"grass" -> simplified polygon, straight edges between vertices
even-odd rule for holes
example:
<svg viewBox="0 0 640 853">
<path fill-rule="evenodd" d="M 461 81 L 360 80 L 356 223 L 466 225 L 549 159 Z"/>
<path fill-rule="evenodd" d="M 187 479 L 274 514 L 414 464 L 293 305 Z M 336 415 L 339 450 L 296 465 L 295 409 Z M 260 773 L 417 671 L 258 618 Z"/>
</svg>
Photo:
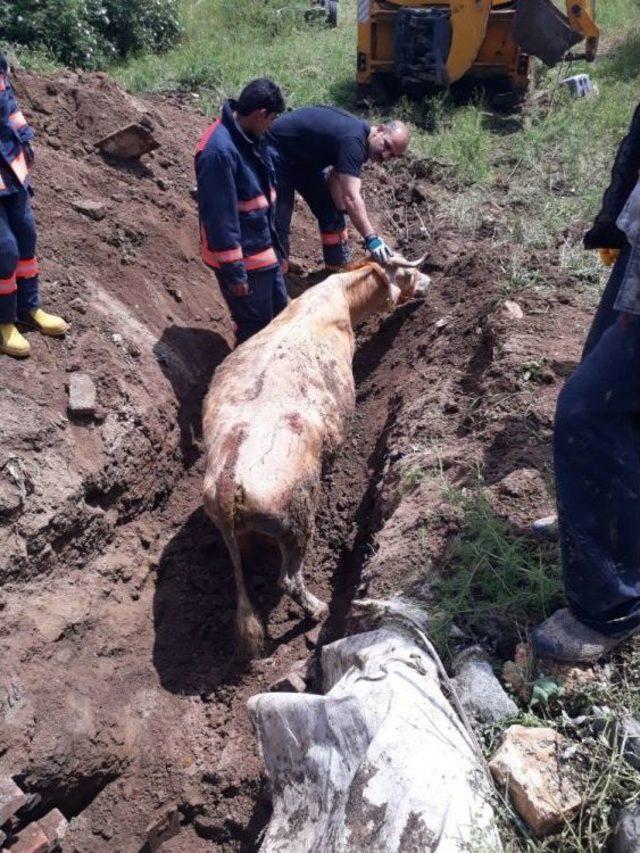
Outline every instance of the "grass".
<svg viewBox="0 0 640 853">
<path fill-rule="evenodd" d="M 182 43 L 162 56 L 150 55 L 134 59 L 114 69 L 115 76 L 130 90 L 204 89 L 214 110 L 222 99 L 236 94 L 250 78 L 269 75 L 279 82 L 292 106 L 313 102 L 348 102 L 353 100 L 355 55 L 355 0 L 344 0 L 340 3 L 341 25 L 336 29 L 328 29 L 316 15 L 305 21 L 309 6 L 308 0 L 233 0 L 190 0 L 183 5 L 184 38 Z"/>
<path fill-rule="evenodd" d="M 508 522 L 496 515 L 486 497 L 480 490 L 469 494 L 454 493 L 452 498 L 462 512 L 462 531 L 451 543 L 443 565 L 433 583 L 432 592 L 433 596 L 431 632 L 438 647 L 445 651 L 453 624 L 477 638 L 505 631 L 512 635 L 525 634 L 531 623 L 547 617 L 561 601 L 562 583 L 556 548 L 530 543 L 512 530 Z"/>
</svg>

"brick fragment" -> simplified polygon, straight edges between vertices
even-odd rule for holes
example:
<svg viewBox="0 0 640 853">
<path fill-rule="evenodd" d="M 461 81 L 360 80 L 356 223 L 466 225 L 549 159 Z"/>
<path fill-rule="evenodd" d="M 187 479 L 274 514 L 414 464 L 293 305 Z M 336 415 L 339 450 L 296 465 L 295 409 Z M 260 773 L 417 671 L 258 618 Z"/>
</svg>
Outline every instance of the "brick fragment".
<svg viewBox="0 0 640 853">
<path fill-rule="evenodd" d="M 0 825 L 4 825 L 14 814 L 28 802 L 28 796 L 22 791 L 11 777 L 0 777 Z"/>
<path fill-rule="evenodd" d="M 49 841 L 37 822 L 29 825 L 18 834 L 16 842 L 10 847 L 11 853 L 47 853 L 50 849 Z"/>
<path fill-rule="evenodd" d="M 506 785 L 508 794 L 515 808 L 538 837 L 542 837 L 562 826 L 580 808 L 582 797 L 575 785 L 570 769 L 561 758 L 564 747 L 569 743 L 550 728 L 528 728 L 515 724 L 506 730 L 503 744 L 488 765 L 498 784 Z"/>
<path fill-rule="evenodd" d="M 68 822 L 64 815 L 55 807 L 43 817 L 38 820 L 38 824 L 48 839 L 49 845 L 49 850 L 54 850 L 64 838 L 68 827 Z"/>
</svg>

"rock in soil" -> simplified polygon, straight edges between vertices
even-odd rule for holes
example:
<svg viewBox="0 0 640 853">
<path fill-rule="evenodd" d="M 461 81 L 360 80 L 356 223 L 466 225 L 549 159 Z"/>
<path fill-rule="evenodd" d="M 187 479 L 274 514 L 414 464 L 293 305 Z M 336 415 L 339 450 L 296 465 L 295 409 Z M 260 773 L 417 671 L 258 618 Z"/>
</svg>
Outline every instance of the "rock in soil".
<svg viewBox="0 0 640 853">
<path fill-rule="evenodd" d="M 517 714 L 518 708 L 505 692 L 495 675 L 483 649 L 479 645 L 460 652 L 453 663 L 455 676 L 452 681 L 459 699 L 466 712 L 480 723 L 493 723 Z"/>
<path fill-rule="evenodd" d="M 635 769 L 640 770 L 640 722 L 633 717 L 628 717 L 614 724 L 613 731 L 613 736 L 617 745 L 622 751 L 623 756 Z"/>
<path fill-rule="evenodd" d="M 77 200 L 72 203 L 73 208 L 78 212 L 96 221 L 100 221 L 105 218 L 107 211 L 106 203 L 89 200 Z"/>
<path fill-rule="evenodd" d="M 28 802 L 28 797 L 9 776 L 0 779 L 0 826 L 5 824 L 14 814 Z"/>
<path fill-rule="evenodd" d="M 307 660 L 299 660 L 293 666 L 289 672 L 270 686 L 269 690 L 272 692 L 286 692 L 305 693 L 307 686 L 307 670 L 308 664 Z"/>
<path fill-rule="evenodd" d="M 638 806 L 625 809 L 620 814 L 614 840 L 613 853 L 640 853 L 640 809 Z"/>
<path fill-rule="evenodd" d="M 96 408 L 97 394 L 95 384 L 88 374 L 78 372 L 71 374 L 69 382 L 69 396 L 68 409 L 71 414 L 81 416 L 92 416 L 95 412 Z"/>
<path fill-rule="evenodd" d="M 582 798 L 566 766 L 559 759 L 568 742 L 551 728 L 528 728 L 515 724 L 506 730 L 503 744 L 488 765 L 497 783 L 506 786 L 508 794 L 514 806 L 536 836 L 542 837 L 561 827 L 580 807 Z"/>
</svg>

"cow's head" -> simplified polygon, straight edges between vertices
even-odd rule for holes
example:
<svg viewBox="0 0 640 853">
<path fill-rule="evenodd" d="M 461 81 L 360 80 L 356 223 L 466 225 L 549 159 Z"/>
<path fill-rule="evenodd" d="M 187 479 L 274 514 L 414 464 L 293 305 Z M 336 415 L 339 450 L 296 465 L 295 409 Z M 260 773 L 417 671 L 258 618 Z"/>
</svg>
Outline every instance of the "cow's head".
<svg viewBox="0 0 640 853">
<path fill-rule="evenodd" d="M 427 274 L 420 272 L 419 267 L 425 262 L 426 254 L 415 261 L 409 261 L 398 255 L 393 255 L 385 266 L 385 270 L 390 279 L 390 302 L 395 305 L 404 303 L 412 298 L 425 298 L 431 279 Z"/>
</svg>

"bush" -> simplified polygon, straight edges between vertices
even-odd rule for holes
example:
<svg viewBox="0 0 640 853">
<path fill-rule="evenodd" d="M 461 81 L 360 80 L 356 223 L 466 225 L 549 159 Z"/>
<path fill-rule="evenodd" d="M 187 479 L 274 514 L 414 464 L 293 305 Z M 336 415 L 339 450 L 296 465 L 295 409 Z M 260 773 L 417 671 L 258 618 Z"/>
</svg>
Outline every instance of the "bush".
<svg viewBox="0 0 640 853">
<path fill-rule="evenodd" d="M 177 15 L 177 0 L 0 0 L 0 40 L 43 50 L 65 64 L 91 69 L 103 66 L 111 60 L 145 50 L 163 51 L 178 39 L 181 31 Z"/>
</svg>

